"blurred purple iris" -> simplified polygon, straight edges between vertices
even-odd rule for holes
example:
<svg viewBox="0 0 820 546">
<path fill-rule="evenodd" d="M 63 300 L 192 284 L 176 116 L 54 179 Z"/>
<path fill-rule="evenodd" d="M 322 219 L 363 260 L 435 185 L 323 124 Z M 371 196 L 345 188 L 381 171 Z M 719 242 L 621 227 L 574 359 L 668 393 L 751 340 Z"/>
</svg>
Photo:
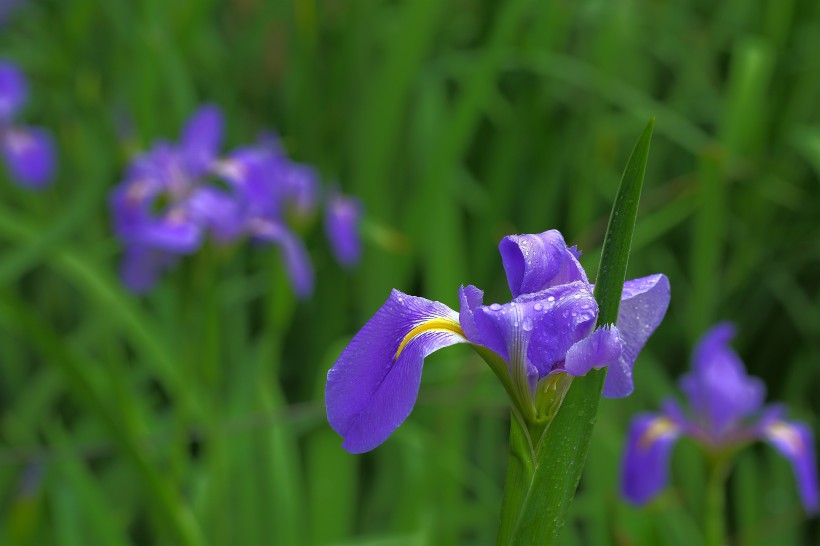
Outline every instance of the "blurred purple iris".
<svg viewBox="0 0 820 546">
<path fill-rule="evenodd" d="M 660 274 L 625 282 L 617 325 L 596 329 L 598 310 L 593 291 L 574 248 L 568 248 L 560 232 L 553 230 L 539 234 L 505 236 L 499 246 L 513 301 L 505 304 L 482 305 L 483 292 L 474 286 L 460 287 L 460 313 L 441 303 L 395 291 L 352 340 L 328 373 L 326 392 L 327 415 L 330 425 L 344 438 L 343 447 L 352 453 L 365 452 L 381 444 L 408 416 L 417 398 L 424 357 L 439 349 L 458 343 L 469 343 L 505 362 L 502 379 L 519 411 L 529 420 L 539 420 L 539 397 L 556 377 L 581 376 L 593 368 L 609 367 L 603 394 L 610 397 L 624 397 L 633 391 L 632 370 L 637 355 L 666 312 L 670 295 L 668 279 Z"/>
<path fill-rule="evenodd" d="M 734 333 L 733 325 L 724 323 L 714 327 L 704 335 L 695 349 L 692 372 L 681 379 L 680 385 L 688 400 L 691 411 L 687 414 L 672 400 L 665 401 L 661 414 L 645 413 L 635 417 L 630 427 L 622 468 L 622 488 L 624 496 L 634 504 L 644 504 L 665 488 L 668 477 L 668 461 L 673 444 L 681 435 L 689 437 L 713 454 L 730 453 L 755 440 L 763 440 L 769 443 L 787 459 L 793 467 L 802 501 L 807 511 L 818 512 L 818 488 L 813 434 L 805 424 L 783 420 L 784 408 L 778 405 L 764 406 L 765 386 L 759 379 L 747 375 L 743 363 L 729 345 Z"/>
<path fill-rule="evenodd" d="M 223 130 L 223 119 L 218 107 L 208 105 L 200 108 L 187 123 L 178 144 L 161 142 L 134 161 L 124 181 L 113 193 L 111 203 L 117 235 L 126 245 L 122 274 L 125 284 L 135 292 L 145 292 L 153 286 L 159 273 L 174 263 L 179 256 L 198 251 L 208 234 L 217 244 L 228 244 L 246 236 L 280 246 L 295 292 L 300 296 L 310 295 L 313 285 L 313 270 L 303 242 L 285 225 L 282 206 L 294 200 L 303 210 L 312 206 L 307 195 L 316 190 L 303 187 L 317 182 L 304 176 L 294 183 L 289 171 L 302 167 L 291 164 L 274 143 L 268 142 L 234 151 L 226 159 L 219 156 Z"/>
<path fill-rule="evenodd" d="M 54 146 L 50 134 L 43 129 L 14 123 L 14 119 L 23 107 L 28 97 L 28 84 L 22 73 L 13 63 L 0 61 L 0 145 L 6 165 L 12 177 L 23 185 L 32 188 L 43 188 L 52 181 L 55 162 Z"/>
<path fill-rule="evenodd" d="M 333 190 L 327 198 L 325 216 L 325 227 L 327 236 L 334 254 L 339 263 L 344 267 L 349 268 L 355 266 L 359 261 L 362 253 L 360 236 L 358 231 L 362 213 L 362 205 L 358 199 L 345 196 Z"/>
</svg>

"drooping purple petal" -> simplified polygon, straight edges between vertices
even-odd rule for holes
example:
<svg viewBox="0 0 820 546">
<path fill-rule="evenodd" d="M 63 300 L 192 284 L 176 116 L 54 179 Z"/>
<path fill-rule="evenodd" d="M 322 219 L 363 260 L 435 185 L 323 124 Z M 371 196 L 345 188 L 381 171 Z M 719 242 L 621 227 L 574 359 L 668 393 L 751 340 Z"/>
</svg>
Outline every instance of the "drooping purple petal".
<svg viewBox="0 0 820 546">
<path fill-rule="evenodd" d="M 153 248 L 141 245 L 128 245 L 125 250 L 121 267 L 121 275 L 123 283 L 131 292 L 138 294 L 144 294 L 154 286 L 160 274 L 175 263 L 178 256 L 161 249 Z"/>
<path fill-rule="evenodd" d="M 810 428 L 803 423 L 775 420 L 770 423 L 761 430 L 762 437 L 786 458 L 791 463 L 796 478 L 801 499 L 806 511 L 810 513 L 817 513 L 819 508 L 817 466 L 813 434 Z"/>
<path fill-rule="evenodd" d="M 621 356 L 623 343 L 619 333 L 617 327 L 607 327 L 598 329 L 588 336 L 572 345 L 566 354 L 565 369 L 568 374 L 575 376 L 580 376 L 584 375 L 594 368 L 598 369 L 609 366 L 604 388 L 605 392 L 609 391 L 610 395 L 632 389 L 631 369 L 624 369 L 617 365 Z"/>
<path fill-rule="evenodd" d="M 617 363 L 609 368 L 604 391 L 604 395 L 612 398 L 628 396 L 633 390 L 632 371 L 638 355 L 648 339 L 662 321 L 670 302 L 670 285 L 666 275 L 658 274 L 627 281 L 624 284 L 617 323 L 617 327 L 623 342 L 623 350 Z"/>
<path fill-rule="evenodd" d="M 2 144 L 3 154 L 13 178 L 27 186 L 35 188 L 42 188 L 49 184 L 53 177 L 55 162 L 54 146 L 50 134 L 43 129 L 31 127 L 16 127 L 5 131 L 2 137 Z"/>
<path fill-rule="evenodd" d="M 312 293 L 314 284 L 314 273 L 308 252 L 302 241 L 281 223 L 263 219 L 255 219 L 250 221 L 249 231 L 258 239 L 275 243 L 280 247 L 285 266 L 296 294 L 301 298 L 305 298 Z"/>
<path fill-rule="evenodd" d="M 387 301 L 355 336 L 328 373 L 325 395 L 328 420 L 332 428 L 344 438 L 343 447 L 354 454 L 369 451 L 385 441 L 389 436 L 408 416 L 417 398 L 424 358 L 436 350 L 453 344 L 468 342 L 458 331 L 458 315 L 444 304 L 412 296 L 393 290 Z"/>
<path fill-rule="evenodd" d="M 538 292 L 557 285 L 581 280 L 587 283 L 587 276 L 577 259 L 576 253 L 568 249 L 561 233 L 556 230 L 551 230 L 539 234 L 513 235 L 505 237 L 498 246 L 513 298 L 523 294 Z"/>
<path fill-rule="evenodd" d="M 218 156 L 223 134 L 223 117 L 219 108 L 214 105 L 206 105 L 199 108 L 188 121 L 183 131 L 180 148 L 187 166 L 192 176 L 198 176 L 208 171 Z"/>
<path fill-rule="evenodd" d="M 668 469 L 670 452 L 680 433 L 676 424 L 666 416 L 657 414 L 640 414 L 632 420 L 628 434 L 626 449 L 622 462 L 621 487 L 623 496 L 632 503 L 640 505 L 649 501 L 664 488 L 668 480 Z"/>
<path fill-rule="evenodd" d="M 731 324 L 721 323 L 710 330 L 700 339 L 693 356 L 693 371 L 681 378 L 680 385 L 687 396 L 693 410 L 716 439 L 721 437 L 739 420 L 760 408 L 765 395 L 765 385 L 758 379 L 747 375 L 742 362 L 735 352 L 729 347 L 729 343 L 734 336 L 734 329 Z"/>
<path fill-rule="evenodd" d="M 8 61 L 0 63 L 0 121 L 8 123 L 13 118 L 23 105 L 27 99 L 28 95 L 28 88 L 26 78 L 16 65 Z"/>
<path fill-rule="evenodd" d="M 335 192 L 330 196 L 326 205 L 325 224 L 326 233 L 331 245 L 334 254 L 341 265 L 349 268 L 355 266 L 361 258 L 361 241 L 359 233 L 359 227 L 362 211 L 362 207 L 359 200 L 351 197 L 347 197 Z"/>
<path fill-rule="evenodd" d="M 591 333 L 597 314 L 597 306 L 585 283 L 580 281 L 553 287 L 534 294 L 526 294 L 507 304 L 476 305 L 481 299 L 481 292 L 473 286 L 462 290 L 461 296 L 462 302 L 461 313 L 465 331 L 470 341 L 490 348 L 513 366 L 524 366 L 524 373 L 537 379 L 546 375 L 562 364 L 570 347 Z M 515 369 L 510 371 L 515 377 Z"/>
</svg>

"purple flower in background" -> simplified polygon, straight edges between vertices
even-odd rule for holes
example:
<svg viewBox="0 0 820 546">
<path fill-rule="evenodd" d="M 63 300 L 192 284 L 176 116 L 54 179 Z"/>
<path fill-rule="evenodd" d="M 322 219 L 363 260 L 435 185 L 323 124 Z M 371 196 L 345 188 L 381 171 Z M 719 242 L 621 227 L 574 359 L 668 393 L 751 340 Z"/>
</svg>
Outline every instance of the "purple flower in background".
<svg viewBox="0 0 820 546">
<path fill-rule="evenodd" d="M 483 292 L 474 286 L 460 287 L 460 313 L 441 303 L 393 291 L 385 303 L 352 340 L 328 373 L 325 396 L 329 423 L 344 439 L 343 447 L 352 453 L 365 452 L 381 444 L 408 416 L 417 398 L 424 357 L 439 349 L 458 343 L 470 343 L 482 351 L 490 350 L 494 358 L 503 362 L 504 369 L 499 374 L 516 407 L 529 420 L 545 419 L 539 399 L 555 379 L 586 374 L 592 368 L 610 367 L 603 394 L 616 398 L 632 393 L 632 368 L 641 348 L 665 315 L 670 295 L 668 279 L 660 274 L 625 282 L 617 325 L 596 329 L 598 310 L 593 291 L 574 248 L 568 248 L 560 232 L 553 230 L 539 234 L 506 236 L 498 246 L 514 301 L 504 304 L 482 305 Z"/>
<path fill-rule="evenodd" d="M 358 199 L 345 196 L 334 190 L 329 195 L 326 203 L 325 224 L 326 234 L 331 244 L 332 250 L 336 258 L 341 265 L 348 268 L 355 266 L 361 258 L 361 240 L 358 232 L 362 213 L 362 205 Z"/>
<path fill-rule="evenodd" d="M 275 141 L 267 140 L 255 146 L 238 149 L 217 164 L 215 171 L 233 187 L 239 208 L 236 226 L 239 232 L 261 242 L 273 243 L 280 247 L 285 265 L 297 296 L 305 297 L 312 293 L 314 280 L 313 268 L 307 251 L 301 239 L 288 228 L 284 215 L 291 206 L 298 213 L 311 214 L 316 205 L 316 195 L 318 187 L 318 180 L 312 170 L 308 176 L 301 166 L 294 166 L 282 152 Z M 302 175 L 292 175 L 293 169 L 299 170 Z"/>
<path fill-rule="evenodd" d="M 123 280 L 129 288 L 136 292 L 144 292 L 152 287 L 160 271 L 175 263 L 177 255 L 194 253 L 201 245 L 206 232 L 210 231 L 217 240 L 228 241 L 237 234 L 237 204 L 228 192 L 206 184 L 205 179 L 217 157 L 221 143 L 223 122 L 220 111 L 214 106 L 204 106 L 197 111 L 185 126 L 179 145 L 161 142 L 133 162 L 124 182 L 114 190 L 111 200 L 116 234 L 127 245 L 122 272 Z"/>
<path fill-rule="evenodd" d="M 11 176 L 23 185 L 32 188 L 42 188 L 49 184 L 53 177 L 55 158 L 54 146 L 50 134 L 41 128 L 15 124 L 14 119 L 24 105 L 28 97 L 28 86 L 25 77 L 15 65 L 9 62 L 0 62 L 0 148 Z"/>
<path fill-rule="evenodd" d="M 729 345 L 734 333 L 733 325 L 724 323 L 714 327 L 703 336 L 695 350 L 692 371 L 681 379 L 680 385 L 688 400 L 691 411 L 687 414 L 672 400 L 665 401 L 661 414 L 639 414 L 631 423 L 622 468 L 622 488 L 624 496 L 634 504 L 644 504 L 665 488 L 668 477 L 668 462 L 672 447 L 679 436 L 688 436 L 712 454 L 730 453 L 755 440 L 767 441 L 792 464 L 804 508 L 810 512 L 818 512 L 818 487 L 813 434 L 805 424 L 783 420 L 783 406 L 763 406 L 766 386 L 758 379 L 747 375 L 743 363 Z"/>
</svg>

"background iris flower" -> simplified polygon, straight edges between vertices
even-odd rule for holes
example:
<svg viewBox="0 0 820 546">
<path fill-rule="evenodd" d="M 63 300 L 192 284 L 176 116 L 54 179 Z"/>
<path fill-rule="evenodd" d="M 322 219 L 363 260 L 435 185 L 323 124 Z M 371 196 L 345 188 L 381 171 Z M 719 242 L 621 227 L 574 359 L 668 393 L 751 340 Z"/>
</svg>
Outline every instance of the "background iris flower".
<svg viewBox="0 0 820 546">
<path fill-rule="evenodd" d="M 48 185 L 53 178 L 55 161 L 54 146 L 50 134 L 42 128 L 28 126 L 16 123 L 15 119 L 27 101 L 29 92 L 26 78 L 13 62 L 0 62 L 0 145 L 6 165 L 12 177 L 22 185 L 32 188 L 40 188 Z"/>
<path fill-rule="evenodd" d="M 381 444 L 408 416 L 416 400 L 424 357 L 439 349 L 458 343 L 470 343 L 484 356 L 506 388 L 517 410 L 527 422 L 543 422 L 551 417 L 562 398 L 570 376 L 584 375 L 592 368 L 610 367 L 603 394 L 610 397 L 626 396 L 633 390 L 632 369 L 637 355 L 666 312 L 670 295 L 668 279 L 660 274 L 625 282 L 617 326 L 595 329 L 599 309 L 575 248 L 568 248 L 560 232 L 553 230 L 539 234 L 505 236 L 499 246 L 513 301 L 505 304 L 482 305 L 483 292 L 472 285 L 459 289 L 460 313 L 441 303 L 393 291 L 385 303 L 351 341 L 329 372 L 325 393 L 329 424 L 344 438 L 343 448 L 355 453 L 367 451 Z"/>
<path fill-rule="evenodd" d="M 185 126 L 179 143 L 160 142 L 134 160 L 123 183 L 114 190 L 111 201 L 116 233 L 126 245 L 122 274 L 125 284 L 135 292 L 144 292 L 151 288 L 162 271 L 176 262 L 179 256 L 198 252 L 208 235 L 218 244 L 230 244 L 245 238 L 277 245 L 281 250 L 285 266 L 295 293 L 302 298 L 312 293 L 314 276 L 312 263 L 303 241 L 290 227 L 290 223 L 298 225 L 308 222 L 313 216 L 320 200 L 320 187 L 318 174 L 313 167 L 292 162 L 285 154 L 276 138 L 264 135 L 255 145 L 238 148 L 224 157 L 220 156 L 224 121 L 217 106 L 205 105 L 195 112 Z M 358 209 L 334 222 L 329 238 L 335 253 L 346 267 L 359 260 Z M 338 208 L 337 201 L 347 203 L 346 198 L 329 196 L 329 212 Z"/>
<path fill-rule="evenodd" d="M 659 414 L 647 413 L 636 416 L 631 424 L 622 466 L 622 489 L 624 497 L 636 504 L 642 504 L 650 500 L 664 488 L 668 480 L 668 461 L 674 443 L 682 436 L 689 437 L 702 447 L 712 459 L 731 457 L 751 442 L 761 440 L 768 442 L 790 462 L 793 468 L 804 507 L 810 512 L 818 511 L 818 488 L 813 435 L 810 428 L 802 423 L 783 420 L 784 407 L 779 405 L 763 406 L 765 387 L 761 380 L 747 375 L 741 360 L 728 344 L 735 335 L 732 324 L 722 323 L 709 330 L 700 340 L 693 355 L 693 371 L 681 378 L 680 385 L 689 402 L 690 412 L 684 412 L 674 400 L 667 400 Z"/>
</svg>

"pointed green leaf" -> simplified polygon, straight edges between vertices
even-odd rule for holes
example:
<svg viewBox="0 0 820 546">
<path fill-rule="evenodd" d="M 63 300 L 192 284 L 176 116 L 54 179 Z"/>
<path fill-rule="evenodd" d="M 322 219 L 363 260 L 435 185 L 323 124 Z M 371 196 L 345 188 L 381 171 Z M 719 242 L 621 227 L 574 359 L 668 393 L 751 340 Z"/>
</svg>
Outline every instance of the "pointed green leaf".
<svg viewBox="0 0 820 546">
<path fill-rule="evenodd" d="M 606 370 L 594 370 L 586 376 L 576 378 L 554 420 L 543 430 L 530 429 L 516 416 L 511 417 L 510 456 L 497 544 L 505 545 L 554 544 L 564 523 L 585 463 L 606 374 Z M 616 323 L 620 302 L 654 122 L 654 117 L 649 122 L 638 141 L 628 161 L 611 214 L 602 252 L 596 284 L 595 295 L 599 305 L 599 325 Z"/>
</svg>

